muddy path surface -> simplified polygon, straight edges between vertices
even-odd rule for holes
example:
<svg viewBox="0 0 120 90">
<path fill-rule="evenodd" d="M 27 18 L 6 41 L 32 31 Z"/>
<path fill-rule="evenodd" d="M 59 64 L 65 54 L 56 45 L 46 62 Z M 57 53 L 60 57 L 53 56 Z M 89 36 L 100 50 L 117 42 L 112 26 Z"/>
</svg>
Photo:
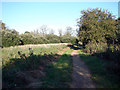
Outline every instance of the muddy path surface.
<svg viewBox="0 0 120 90">
<path fill-rule="evenodd" d="M 90 71 L 89 70 L 82 60 L 81 61 L 79 54 L 78 56 L 77 50 L 75 50 L 70 54 L 74 57 L 72 57 L 73 61 L 73 67 L 72 78 L 72 82 L 70 86 L 72 88 L 95 88 L 95 84 L 93 82 L 91 78 Z"/>
</svg>

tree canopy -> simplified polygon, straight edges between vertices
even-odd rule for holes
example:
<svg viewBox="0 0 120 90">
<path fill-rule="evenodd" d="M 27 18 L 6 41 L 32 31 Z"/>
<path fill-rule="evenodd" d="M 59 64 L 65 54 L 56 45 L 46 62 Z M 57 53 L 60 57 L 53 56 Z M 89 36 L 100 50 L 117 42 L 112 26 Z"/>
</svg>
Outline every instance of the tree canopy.
<svg viewBox="0 0 120 90">
<path fill-rule="evenodd" d="M 80 18 L 80 21 L 78 21 L 79 29 L 79 38 L 84 44 L 88 44 L 87 43 L 92 41 L 97 42 L 105 42 L 112 39 L 115 39 L 116 35 L 116 26 L 115 26 L 117 22 L 115 20 L 115 16 L 114 16 L 109 12 L 108 11 L 103 9 L 104 10 L 100 9 L 96 8 L 97 9 L 89 9 L 81 11 L 82 15 Z"/>
</svg>

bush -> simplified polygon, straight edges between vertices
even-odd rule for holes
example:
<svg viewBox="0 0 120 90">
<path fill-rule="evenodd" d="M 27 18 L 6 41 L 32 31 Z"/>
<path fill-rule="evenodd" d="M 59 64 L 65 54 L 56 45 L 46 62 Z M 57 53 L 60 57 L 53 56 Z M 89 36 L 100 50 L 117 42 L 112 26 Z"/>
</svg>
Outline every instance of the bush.
<svg viewBox="0 0 120 90">
<path fill-rule="evenodd" d="M 76 37 L 68 36 L 63 35 L 65 36 L 59 36 L 52 34 L 48 34 L 44 36 L 42 36 L 39 34 L 34 35 L 34 34 L 26 32 L 26 33 L 19 35 L 17 31 L 13 30 L 2 30 L 2 47 L 6 47 L 18 45 L 33 44 L 41 44 L 56 43 L 75 43 L 76 39 Z"/>
<path fill-rule="evenodd" d="M 60 40 L 61 40 L 62 43 L 75 43 L 76 41 L 76 37 L 68 36 L 70 37 L 66 36 L 62 36 Z"/>
<path fill-rule="evenodd" d="M 49 42 L 50 43 L 60 43 L 60 39 L 59 36 L 53 34 L 49 34 L 45 36 L 46 38 Z"/>
<path fill-rule="evenodd" d="M 87 52 L 90 52 L 92 54 L 97 52 L 98 53 L 106 51 L 107 47 L 107 43 L 104 43 L 100 42 L 102 43 L 97 43 L 93 41 L 91 42 L 90 42 L 84 47 L 88 47 L 86 48 Z"/>
<path fill-rule="evenodd" d="M 18 45 L 33 44 L 41 44 L 56 43 L 75 43 L 76 39 L 76 38 L 69 35 L 59 36 L 52 34 L 46 34 L 42 35 L 41 33 L 32 33 L 31 31 L 31 33 L 27 31 L 23 34 L 20 35 L 16 30 L 11 30 L 5 27 L 5 26 L 6 25 L 0 21 L 0 23 L 2 23 L 2 28 L 0 28 L 0 37 L 2 37 L 2 42 L 0 42 L 0 47 L 6 47 Z"/>
<path fill-rule="evenodd" d="M 3 47 L 7 47 L 12 46 L 19 45 L 20 41 L 19 43 L 19 39 L 20 39 L 17 31 L 13 30 L 2 30 L 2 45 Z"/>
<path fill-rule="evenodd" d="M 119 68 L 120 61 L 120 57 L 119 59 L 120 55 L 120 50 L 118 45 L 111 45 L 108 47 L 107 48 L 107 43 L 98 43 L 92 42 L 87 44 L 85 49 L 83 51 L 86 53 L 90 53 L 90 54 L 98 57 L 108 61 L 112 63 L 112 66 L 108 66 L 109 68 L 110 69 L 114 71 L 114 73 L 117 73 L 115 74 L 120 75 L 120 66 Z"/>
</svg>

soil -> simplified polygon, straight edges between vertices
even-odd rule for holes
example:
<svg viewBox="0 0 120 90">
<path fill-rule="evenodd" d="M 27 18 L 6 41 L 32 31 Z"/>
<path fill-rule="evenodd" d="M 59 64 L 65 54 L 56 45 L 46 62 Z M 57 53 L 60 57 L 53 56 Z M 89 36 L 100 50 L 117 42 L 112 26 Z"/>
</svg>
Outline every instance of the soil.
<svg viewBox="0 0 120 90">
<path fill-rule="evenodd" d="M 70 86 L 72 87 L 70 88 L 95 88 L 95 84 L 93 82 L 91 78 L 90 72 L 86 65 L 84 63 L 80 58 L 80 57 L 77 52 L 77 50 L 75 50 L 70 54 L 74 57 L 72 57 L 73 61 L 73 67 L 72 78 L 72 82 Z"/>
<path fill-rule="evenodd" d="M 61 55 L 68 49 L 70 48 L 68 47 L 66 48 L 65 48 L 61 51 L 60 51 L 56 54 Z"/>
</svg>

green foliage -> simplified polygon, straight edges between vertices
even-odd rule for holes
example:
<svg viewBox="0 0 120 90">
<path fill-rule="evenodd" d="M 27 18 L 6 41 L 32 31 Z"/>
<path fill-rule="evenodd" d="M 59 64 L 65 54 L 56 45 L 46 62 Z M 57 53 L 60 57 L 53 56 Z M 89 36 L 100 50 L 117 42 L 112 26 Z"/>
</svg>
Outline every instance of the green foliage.
<svg viewBox="0 0 120 90">
<path fill-rule="evenodd" d="M 90 53 L 92 55 L 98 56 L 100 58 L 107 60 L 112 63 L 112 66 L 109 68 L 111 69 L 118 75 L 120 75 L 120 70 L 119 66 L 120 62 L 119 56 L 120 58 L 120 19 L 119 17 L 116 21 L 112 14 L 106 10 L 104 10 L 96 8 L 97 9 L 90 9 L 81 11 L 82 15 L 79 22 L 78 21 L 79 27 L 79 40 L 83 43 L 84 51 L 85 52 Z"/>
<path fill-rule="evenodd" d="M 89 9 L 85 11 L 86 10 L 81 11 L 82 15 L 79 22 L 78 21 L 79 27 L 79 39 L 85 44 L 86 44 L 90 41 L 91 43 L 91 41 L 100 42 L 106 42 L 108 39 L 112 40 L 110 39 L 115 39 L 116 35 L 116 22 L 113 15 L 111 13 L 106 10 L 104 10 L 96 8 L 97 9 Z"/>
<path fill-rule="evenodd" d="M 81 42 L 82 40 L 83 46 L 84 46 L 88 49 L 86 50 L 92 54 L 98 52 L 96 53 L 105 52 L 108 48 L 111 49 L 113 51 L 117 49 L 118 50 L 120 50 L 120 49 L 115 47 L 119 47 L 120 34 L 119 21 L 119 17 L 118 20 L 115 20 L 114 16 L 109 12 L 106 10 L 104 10 L 96 8 L 97 9 L 89 9 L 85 11 L 86 10 L 81 11 L 82 15 L 79 22 L 78 21 L 79 27 L 79 38 Z M 110 48 L 111 44 L 112 45 L 114 49 Z"/>
<path fill-rule="evenodd" d="M 75 43 L 76 41 L 76 37 L 74 37 L 65 35 L 60 38 L 61 42 L 68 43 Z"/>
<path fill-rule="evenodd" d="M 92 42 L 88 43 L 86 46 L 85 44 L 86 49 L 85 49 L 87 52 L 92 54 L 98 52 L 102 52 L 106 51 L 107 47 L 107 44 L 105 43 L 101 43 L 103 42 L 99 43 Z"/>
<path fill-rule="evenodd" d="M 53 34 L 49 34 L 44 37 L 50 42 L 48 43 L 61 43 L 59 38 L 61 37 L 58 36 Z"/>
<path fill-rule="evenodd" d="M 2 44 L 0 46 L 2 47 L 6 47 L 18 45 L 33 44 L 41 44 L 56 43 L 71 43 L 75 42 L 75 40 L 76 38 L 70 35 L 67 35 L 67 34 L 63 36 L 59 36 L 52 34 L 54 33 L 50 34 L 46 34 L 42 35 L 39 33 L 34 33 L 26 31 L 24 34 L 17 34 L 19 33 L 15 30 L 10 30 L 6 28 L 4 23 L 3 22 L 2 28 L 0 34 L 2 38 Z M 44 33 L 44 30 L 43 31 Z"/>
<path fill-rule="evenodd" d="M 12 46 L 19 45 L 20 41 L 19 43 L 19 37 L 18 32 L 14 30 L 10 30 L 6 29 L 7 30 L 1 30 L 2 36 L 2 46 L 7 47 Z"/>
<path fill-rule="evenodd" d="M 119 43 L 120 45 L 120 17 L 115 21 L 119 22 L 116 24 L 117 28 L 117 33 L 116 31 L 117 39 L 117 43 Z"/>
</svg>

